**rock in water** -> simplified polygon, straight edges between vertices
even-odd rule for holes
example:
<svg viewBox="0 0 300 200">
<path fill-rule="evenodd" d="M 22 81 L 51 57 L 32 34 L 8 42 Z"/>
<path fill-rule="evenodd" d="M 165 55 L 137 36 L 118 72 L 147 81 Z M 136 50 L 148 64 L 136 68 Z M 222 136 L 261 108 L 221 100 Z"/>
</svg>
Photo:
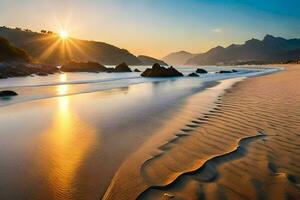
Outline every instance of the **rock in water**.
<svg viewBox="0 0 300 200">
<path fill-rule="evenodd" d="M 192 77 L 198 77 L 200 76 L 196 73 L 191 73 L 187 76 Z"/>
<path fill-rule="evenodd" d="M 120 64 L 115 67 L 115 72 L 132 72 L 132 71 L 125 62 L 124 62 Z"/>
<path fill-rule="evenodd" d="M 232 73 L 232 71 L 226 70 L 222 70 L 217 73 L 223 74 L 226 73 Z"/>
<path fill-rule="evenodd" d="M 6 97 L 17 96 L 18 94 L 16 92 L 8 90 L 3 90 L 5 91 L 0 91 L 0 97 Z"/>
<path fill-rule="evenodd" d="M 135 70 L 134 68 L 134 72 L 142 72 L 140 70 L 136 68 Z"/>
<path fill-rule="evenodd" d="M 204 69 L 198 68 L 196 71 L 196 73 L 209 73 Z"/>
<path fill-rule="evenodd" d="M 61 66 L 60 70 L 64 72 L 103 72 L 107 71 L 107 68 L 105 66 L 98 63 L 89 61 L 90 62 L 75 62 L 71 61 L 71 62 L 65 64 Z"/>
<path fill-rule="evenodd" d="M 166 68 L 161 66 L 157 63 L 155 63 L 150 70 L 150 68 L 149 68 L 144 71 L 141 75 L 141 76 L 146 77 L 180 77 L 184 75 L 181 73 L 173 67 Z"/>
</svg>

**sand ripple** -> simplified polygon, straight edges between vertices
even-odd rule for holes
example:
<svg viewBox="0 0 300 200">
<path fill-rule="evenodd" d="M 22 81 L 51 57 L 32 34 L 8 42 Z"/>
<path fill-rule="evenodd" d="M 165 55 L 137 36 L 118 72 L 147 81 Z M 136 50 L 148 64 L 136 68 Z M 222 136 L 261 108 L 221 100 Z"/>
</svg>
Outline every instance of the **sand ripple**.
<svg viewBox="0 0 300 200">
<path fill-rule="evenodd" d="M 140 173 L 146 183 L 149 187 L 139 195 L 138 199 L 299 199 L 300 195 L 300 115 L 300 88 L 296 86 L 300 84 L 300 71 L 298 67 L 290 66 L 287 71 L 260 77 L 252 78 L 238 84 L 217 100 L 215 108 L 204 115 L 193 119 L 183 127 L 180 132 L 174 133 L 174 137 L 158 148 L 159 152 L 144 162 L 140 169 Z"/>
</svg>

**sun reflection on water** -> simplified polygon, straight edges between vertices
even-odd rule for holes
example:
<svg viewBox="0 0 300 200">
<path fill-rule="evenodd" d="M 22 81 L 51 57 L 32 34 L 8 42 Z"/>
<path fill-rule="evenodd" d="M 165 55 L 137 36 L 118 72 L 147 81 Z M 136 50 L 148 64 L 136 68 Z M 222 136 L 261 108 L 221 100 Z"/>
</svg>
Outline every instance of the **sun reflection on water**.
<svg viewBox="0 0 300 200">
<path fill-rule="evenodd" d="M 57 97 L 57 102 L 52 125 L 45 132 L 42 136 L 40 143 L 43 149 L 38 156 L 39 162 L 43 163 L 41 167 L 44 171 L 43 175 L 48 182 L 50 189 L 52 187 L 55 198 L 53 199 L 72 199 L 72 189 L 78 175 L 78 170 L 96 142 L 96 129 L 86 122 L 82 120 L 76 112 L 72 108 L 69 96 Z"/>
<path fill-rule="evenodd" d="M 69 85 L 61 85 L 57 86 L 57 94 L 60 95 L 64 95 L 68 94 L 69 89 Z"/>
<path fill-rule="evenodd" d="M 67 75 L 64 73 L 62 73 L 62 75 L 61 73 L 59 77 L 60 81 L 61 82 L 66 82 L 67 80 Z"/>
</svg>

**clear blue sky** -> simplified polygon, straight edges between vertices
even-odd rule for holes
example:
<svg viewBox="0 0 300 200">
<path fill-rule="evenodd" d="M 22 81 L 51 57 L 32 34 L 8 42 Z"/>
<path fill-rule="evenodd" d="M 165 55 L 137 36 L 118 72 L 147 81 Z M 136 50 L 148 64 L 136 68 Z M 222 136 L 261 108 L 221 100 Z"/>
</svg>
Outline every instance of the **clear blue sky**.
<svg viewBox="0 0 300 200">
<path fill-rule="evenodd" d="M 173 51 L 184 50 L 199 53 L 218 45 L 226 46 L 232 43 L 242 43 L 246 40 L 254 37 L 260 39 L 266 34 L 271 34 L 288 38 L 300 37 L 300 1 L 291 0 L 188 0 L 65 0 L 0 0 L 0 24 L 12 27 L 17 26 L 34 30 L 47 29 L 55 31 L 66 28 L 72 36 L 84 39 L 103 41 L 127 49 L 135 54 L 146 54 L 159 58 Z"/>
</svg>

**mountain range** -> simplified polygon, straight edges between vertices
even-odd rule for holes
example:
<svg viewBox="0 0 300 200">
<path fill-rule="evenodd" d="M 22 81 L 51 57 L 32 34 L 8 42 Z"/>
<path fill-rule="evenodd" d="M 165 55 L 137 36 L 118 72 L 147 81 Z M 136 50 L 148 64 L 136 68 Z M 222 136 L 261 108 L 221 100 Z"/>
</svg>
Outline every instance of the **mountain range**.
<svg viewBox="0 0 300 200">
<path fill-rule="evenodd" d="M 21 60 L 47 64 L 64 64 L 71 61 L 78 62 L 97 62 L 106 65 L 115 65 L 124 62 L 130 65 L 152 65 L 155 63 L 162 65 L 208 65 L 228 65 L 251 64 L 285 63 L 291 61 L 300 60 L 300 39 L 285 39 L 281 37 L 275 37 L 271 35 L 267 35 L 261 40 L 255 39 L 251 39 L 242 44 L 233 44 L 225 48 L 221 46 L 215 47 L 204 53 L 195 54 L 184 51 L 172 53 L 162 58 L 162 60 L 143 55 L 139 56 L 134 55 L 128 51 L 103 42 L 90 41 L 71 38 L 67 40 L 63 40 L 56 34 L 51 32 L 43 31 L 39 33 L 28 30 L 22 30 L 18 28 L 13 29 L 5 27 L 0 27 L 0 37 L 2 37 L 0 47 L 0 63 L 4 60 Z M 12 55 L 18 55 L 15 57 Z"/>
<path fill-rule="evenodd" d="M 178 61 L 173 65 L 181 65 L 185 61 L 184 65 L 226 65 L 249 64 L 279 63 L 286 62 L 292 60 L 300 60 L 300 39 L 286 39 L 279 37 L 275 37 L 271 35 L 266 35 L 263 40 L 253 39 L 247 41 L 243 44 L 239 45 L 233 44 L 225 48 L 220 46 L 215 47 L 204 53 L 196 54 L 189 58 L 182 56 L 183 55 L 191 55 L 187 52 L 183 53 L 173 53 L 166 56 L 161 60 L 167 61 L 167 59 L 171 57 L 173 61 Z"/>
<path fill-rule="evenodd" d="M 91 61 L 96 62 L 106 65 L 116 65 L 120 63 L 125 62 L 130 65 L 145 65 L 147 60 L 147 65 L 159 62 L 164 62 L 148 56 L 147 57 L 146 62 L 144 57 L 138 57 L 129 52 L 128 50 L 119 48 L 115 46 L 102 42 L 82 40 L 74 38 L 70 38 L 67 40 L 63 40 L 56 34 L 49 31 L 41 31 L 41 33 L 33 32 L 27 29 L 22 31 L 19 27 L 14 29 L 5 27 L 0 27 L 0 36 L 5 38 L 15 47 L 25 50 L 32 59 L 38 62 L 49 64 L 63 64 L 70 61 L 83 62 Z"/>
</svg>

